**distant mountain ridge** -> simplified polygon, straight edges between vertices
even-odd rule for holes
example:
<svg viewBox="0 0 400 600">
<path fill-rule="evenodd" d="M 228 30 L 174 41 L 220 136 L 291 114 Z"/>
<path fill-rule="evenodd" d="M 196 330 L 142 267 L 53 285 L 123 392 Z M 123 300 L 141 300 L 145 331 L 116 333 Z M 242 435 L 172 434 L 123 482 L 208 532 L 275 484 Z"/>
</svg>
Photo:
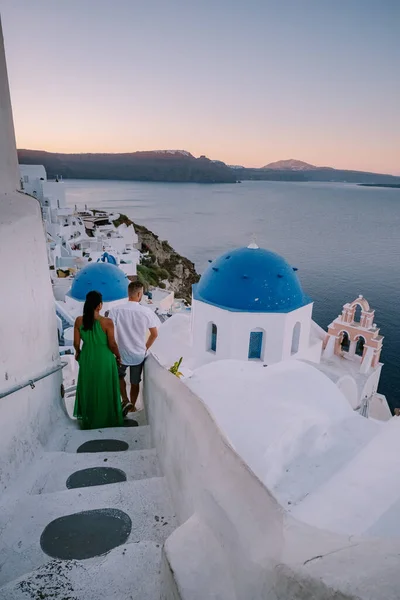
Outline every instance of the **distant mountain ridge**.
<svg viewBox="0 0 400 600">
<path fill-rule="evenodd" d="M 212 183 L 234 183 L 238 181 L 253 180 L 305 182 L 340 182 L 387 186 L 400 184 L 400 178 L 390 175 L 356 171 L 335 169 L 331 167 L 320 167 L 295 159 L 282 160 L 270 163 L 262 168 L 247 168 L 235 165 L 228 166 L 222 161 L 209 159 L 205 156 L 195 157 L 187 150 L 161 150 L 114 154 L 106 153 L 86 153 L 78 154 L 52 153 L 44 151 L 20 149 L 18 155 L 20 164 L 43 164 L 50 179 L 59 175 L 65 178 L 173 182 Z"/>
<path fill-rule="evenodd" d="M 285 160 L 282 160 L 270 163 L 261 168 L 263 169 L 286 170 L 297 171 L 306 171 L 318 169 L 318 167 L 302 161 L 295 159 L 289 159 Z"/>
<path fill-rule="evenodd" d="M 236 176 L 233 171 L 222 162 L 214 162 L 203 156 L 196 158 L 186 150 L 167 150 L 145 151 L 130 153 L 109 154 L 105 153 L 97 154 L 87 153 L 81 154 L 52 153 L 43 151 L 20 149 L 18 155 L 20 164 L 42 164 L 45 168 L 49 178 L 54 178 L 59 175 L 65 178 L 86 179 L 106 179 L 169 182 L 218 183 L 236 183 Z"/>
</svg>

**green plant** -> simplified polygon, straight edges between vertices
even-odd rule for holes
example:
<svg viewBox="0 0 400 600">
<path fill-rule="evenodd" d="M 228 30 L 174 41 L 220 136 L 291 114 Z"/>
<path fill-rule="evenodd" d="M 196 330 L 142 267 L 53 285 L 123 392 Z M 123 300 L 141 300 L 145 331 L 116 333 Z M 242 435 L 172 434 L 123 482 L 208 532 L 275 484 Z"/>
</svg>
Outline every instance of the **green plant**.
<svg viewBox="0 0 400 600">
<path fill-rule="evenodd" d="M 170 372 L 179 378 L 183 375 L 179 370 L 180 367 L 183 359 L 183 357 L 180 358 L 180 359 L 173 364 L 174 365 L 170 367 L 169 372 Z"/>
</svg>

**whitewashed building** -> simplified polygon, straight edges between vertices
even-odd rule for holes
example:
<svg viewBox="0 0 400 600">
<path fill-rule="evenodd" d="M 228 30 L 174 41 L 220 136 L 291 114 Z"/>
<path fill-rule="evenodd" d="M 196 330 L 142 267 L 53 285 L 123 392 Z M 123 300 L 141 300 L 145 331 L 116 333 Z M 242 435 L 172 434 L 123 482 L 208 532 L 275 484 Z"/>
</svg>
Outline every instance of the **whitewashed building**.
<svg viewBox="0 0 400 600">
<path fill-rule="evenodd" d="M 324 331 L 312 318 L 313 302 L 303 291 L 295 269 L 280 255 L 252 244 L 246 248 L 238 248 L 222 255 L 210 264 L 194 287 L 191 318 L 175 319 L 173 324 L 169 324 L 156 344 L 156 350 L 164 364 L 175 361 L 178 354 L 183 356 L 183 370 L 188 375 L 203 365 L 220 360 L 250 361 L 264 367 L 291 360 L 308 361 L 335 383 L 352 408 L 363 415 L 383 420 L 389 419 L 391 415 L 386 399 L 377 389 L 383 364 L 379 361 L 383 339 L 374 323 L 374 314 L 366 300 L 360 297 L 350 304 L 346 304 L 342 314 Z M 358 317 L 358 305 L 362 313 Z"/>
<path fill-rule="evenodd" d="M 255 360 L 267 365 L 291 358 L 302 358 L 312 360 L 319 356 L 322 342 L 311 337 L 312 308 L 312 300 L 304 294 L 294 269 L 279 255 L 253 245 L 246 248 L 240 248 L 224 254 L 210 265 L 194 288 L 192 308 L 193 352 L 199 364 L 224 359 Z"/>
</svg>

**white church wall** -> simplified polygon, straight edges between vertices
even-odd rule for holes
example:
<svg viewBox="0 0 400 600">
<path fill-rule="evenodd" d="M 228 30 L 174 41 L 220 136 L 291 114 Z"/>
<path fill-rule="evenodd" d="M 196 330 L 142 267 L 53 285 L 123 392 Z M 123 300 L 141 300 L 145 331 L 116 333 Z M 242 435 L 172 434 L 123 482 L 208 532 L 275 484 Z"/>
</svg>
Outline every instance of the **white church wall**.
<svg viewBox="0 0 400 600">
<path fill-rule="evenodd" d="M 375 369 L 371 371 L 365 383 L 360 395 L 360 399 L 368 398 L 378 391 L 377 390 L 379 383 L 382 367 L 383 365 L 380 363 Z"/>
<path fill-rule="evenodd" d="M 248 360 L 250 333 L 254 331 L 263 331 L 263 348 L 261 360 L 266 364 L 272 364 L 291 357 L 298 358 L 310 358 L 309 354 L 310 350 L 309 344 L 312 312 L 312 304 L 303 307 L 289 313 L 256 313 L 236 312 L 222 309 L 200 301 L 193 300 L 193 350 L 199 363 L 201 364 L 226 358 L 233 358 L 239 360 Z M 210 327 L 213 322 L 217 327 L 217 347 L 215 352 L 210 350 Z M 297 351 L 292 355 L 292 344 L 293 330 L 298 322 L 300 325 L 300 330 Z M 312 353 L 312 357 L 318 358 L 318 350 Z"/>
<path fill-rule="evenodd" d="M 305 358 L 309 349 L 310 334 L 311 328 L 313 304 L 309 304 L 300 308 L 285 314 L 285 328 L 283 333 L 284 337 L 283 352 L 282 359 L 285 360 L 291 358 Z M 297 324 L 299 324 L 300 332 L 298 343 L 296 347 L 292 349 L 294 331 Z"/>
<path fill-rule="evenodd" d="M 356 382 L 353 377 L 347 374 L 345 374 L 337 380 L 336 384 L 338 388 L 348 401 L 351 407 L 355 409 L 359 407 L 361 401 L 359 395 L 358 388 Z"/>
<path fill-rule="evenodd" d="M 387 421 L 392 419 L 392 414 L 385 396 L 381 394 L 375 393 L 372 397 L 369 402 L 368 416 L 370 419 L 374 419 L 382 421 Z"/>
<path fill-rule="evenodd" d="M 228 312 L 210 305 L 193 299 L 192 304 L 192 321 L 193 353 L 196 361 L 200 364 L 217 360 L 221 357 L 229 356 L 231 351 L 231 337 L 230 322 Z M 213 322 L 217 327 L 217 337 L 216 352 L 210 351 L 210 327 Z"/>
<path fill-rule="evenodd" d="M 162 600 L 201 600 L 215 596 L 216 589 L 221 600 L 245 600 L 271 597 L 277 600 L 298 600 L 307 597 L 317 600 L 341 599 L 352 600 L 398 600 L 398 555 L 400 551 L 400 541 L 353 538 L 330 533 L 298 522 L 287 514 L 233 449 L 199 397 L 150 357 L 145 366 L 145 404 L 153 438 L 181 525 L 168 539 L 164 547 Z"/>
</svg>

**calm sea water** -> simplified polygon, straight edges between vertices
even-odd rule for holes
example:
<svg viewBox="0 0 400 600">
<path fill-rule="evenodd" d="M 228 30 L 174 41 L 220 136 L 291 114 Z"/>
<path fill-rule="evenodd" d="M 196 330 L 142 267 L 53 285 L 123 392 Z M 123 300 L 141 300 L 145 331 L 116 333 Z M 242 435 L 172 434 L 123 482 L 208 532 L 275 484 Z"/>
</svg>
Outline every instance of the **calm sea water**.
<svg viewBox="0 0 400 600">
<path fill-rule="evenodd" d="M 346 184 L 263 182 L 246 182 L 234 185 L 210 185 L 68 180 L 66 184 L 68 203 L 122 212 L 170 242 L 177 251 L 191 259 L 201 273 L 207 265 L 207 261 L 232 248 L 249 244 L 254 234 L 259 245 L 280 253 L 294 266 L 298 267 L 303 288 L 314 300 L 314 318 L 324 329 L 340 313 L 343 304 L 363 294 L 376 311 L 376 322 L 385 338 L 382 359 L 384 363 L 380 391 L 386 394 L 392 406 L 400 406 L 400 238 L 400 189 L 365 188 Z"/>
</svg>

